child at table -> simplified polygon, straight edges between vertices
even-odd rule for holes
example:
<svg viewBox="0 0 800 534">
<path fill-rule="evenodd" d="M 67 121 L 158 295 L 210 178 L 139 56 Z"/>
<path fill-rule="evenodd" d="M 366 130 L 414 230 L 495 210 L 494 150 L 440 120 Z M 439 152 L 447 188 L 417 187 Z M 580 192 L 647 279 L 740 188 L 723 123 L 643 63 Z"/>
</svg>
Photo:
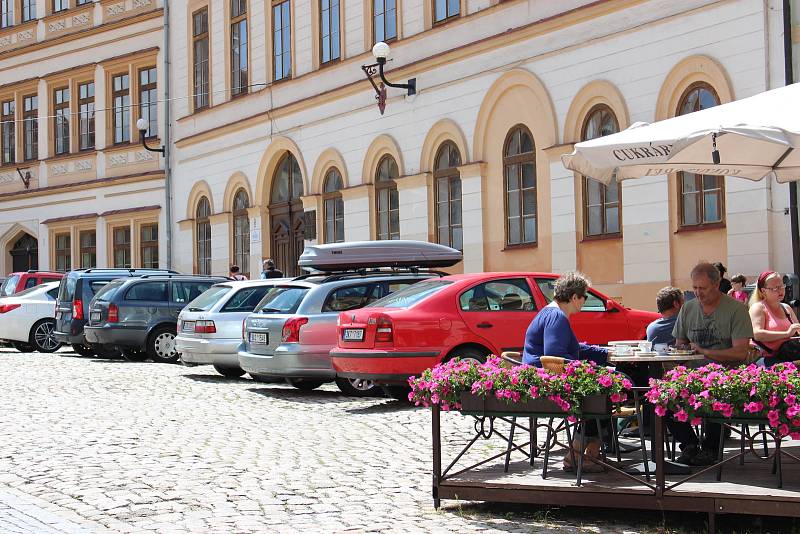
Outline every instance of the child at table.
<svg viewBox="0 0 800 534">
<path fill-rule="evenodd" d="M 747 283 L 746 277 L 742 274 L 738 274 L 731 278 L 732 289 L 728 293 L 728 295 L 737 300 L 745 304 L 747 304 L 749 297 L 748 293 L 744 291 L 744 287 Z"/>
</svg>

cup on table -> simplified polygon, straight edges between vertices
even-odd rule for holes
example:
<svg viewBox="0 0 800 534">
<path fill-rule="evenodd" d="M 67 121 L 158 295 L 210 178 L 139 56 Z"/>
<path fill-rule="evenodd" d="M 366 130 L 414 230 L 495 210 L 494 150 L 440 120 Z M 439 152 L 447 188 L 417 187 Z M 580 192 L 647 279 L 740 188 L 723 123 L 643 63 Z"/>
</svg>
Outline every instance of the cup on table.
<svg viewBox="0 0 800 534">
<path fill-rule="evenodd" d="M 638 345 L 638 349 L 643 352 L 651 352 L 653 349 L 653 343 L 648 341 L 640 341 Z"/>
<path fill-rule="evenodd" d="M 633 347 L 629 345 L 616 345 L 614 348 L 615 355 L 620 356 L 629 356 L 633 354 Z"/>
<path fill-rule="evenodd" d="M 654 344 L 653 346 L 653 350 L 659 355 L 663 356 L 668 354 L 668 349 L 669 345 L 667 344 Z"/>
</svg>

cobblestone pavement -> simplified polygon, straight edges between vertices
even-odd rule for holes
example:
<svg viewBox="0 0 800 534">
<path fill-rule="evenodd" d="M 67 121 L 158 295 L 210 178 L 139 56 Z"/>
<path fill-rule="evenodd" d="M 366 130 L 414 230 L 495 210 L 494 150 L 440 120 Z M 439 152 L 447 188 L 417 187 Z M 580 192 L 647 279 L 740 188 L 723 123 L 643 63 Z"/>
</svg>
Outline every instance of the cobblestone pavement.
<svg viewBox="0 0 800 534">
<path fill-rule="evenodd" d="M 70 532 L 93 531 L 144 532 L 462 532 L 485 531 L 514 532 L 637 532 L 658 529 L 659 517 L 575 510 L 570 512 L 446 501 L 438 512 L 433 508 L 431 496 L 430 413 L 383 398 L 357 399 L 341 396 L 333 385 L 308 394 L 283 385 L 224 379 L 209 368 L 86 359 L 65 351 L 54 355 L 24 354 L 0 348 L 0 407 L 0 532 Z M 448 413 L 446 441 L 463 443 L 466 418 Z"/>
</svg>

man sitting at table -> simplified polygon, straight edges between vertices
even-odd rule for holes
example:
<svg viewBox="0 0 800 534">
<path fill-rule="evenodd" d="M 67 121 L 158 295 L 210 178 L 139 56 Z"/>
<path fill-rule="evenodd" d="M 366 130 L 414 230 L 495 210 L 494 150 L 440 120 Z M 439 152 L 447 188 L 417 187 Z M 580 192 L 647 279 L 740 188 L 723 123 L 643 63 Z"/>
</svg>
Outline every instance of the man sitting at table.
<svg viewBox="0 0 800 534">
<path fill-rule="evenodd" d="M 748 359 L 749 341 L 753 334 L 752 325 L 747 309 L 734 299 L 720 291 L 720 273 L 714 265 L 706 262 L 700 262 L 692 269 L 690 277 L 696 298 L 683 305 L 678 314 L 673 333 L 678 347 L 689 346 L 708 360 L 724 365 L 733 366 L 743 363 Z M 677 462 L 697 466 L 713 464 L 716 460 L 721 430 L 721 425 L 707 422 L 705 437 L 700 450 L 698 446 L 698 439 L 689 423 L 680 423 L 668 418 L 668 427 L 681 445 L 682 453 Z"/>
<path fill-rule="evenodd" d="M 654 349 L 659 345 L 675 346 L 675 340 L 673 330 L 679 313 L 684 303 L 683 292 L 679 289 L 668 285 L 657 292 L 656 299 L 657 308 L 662 317 L 650 323 L 646 328 L 647 341 L 652 342 Z"/>
</svg>

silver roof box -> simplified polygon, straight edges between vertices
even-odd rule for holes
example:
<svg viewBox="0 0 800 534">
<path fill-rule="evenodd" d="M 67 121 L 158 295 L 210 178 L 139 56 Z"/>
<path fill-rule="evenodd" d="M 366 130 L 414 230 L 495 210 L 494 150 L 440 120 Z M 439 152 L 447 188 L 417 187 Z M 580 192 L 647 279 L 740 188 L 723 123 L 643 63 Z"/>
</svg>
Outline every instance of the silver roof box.
<svg viewBox="0 0 800 534">
<path fill-rule="evenodd" d="M 428 242 L 408 240 L 380 240 L 314 245 L 307 245 L 297 264 L 303 269 L 329 272 L 382 267 L 415 267 L 422 268 L 449 267 L 461 261 L 463 256 L 460 251 L 446 246 Z"/>
</svg>

